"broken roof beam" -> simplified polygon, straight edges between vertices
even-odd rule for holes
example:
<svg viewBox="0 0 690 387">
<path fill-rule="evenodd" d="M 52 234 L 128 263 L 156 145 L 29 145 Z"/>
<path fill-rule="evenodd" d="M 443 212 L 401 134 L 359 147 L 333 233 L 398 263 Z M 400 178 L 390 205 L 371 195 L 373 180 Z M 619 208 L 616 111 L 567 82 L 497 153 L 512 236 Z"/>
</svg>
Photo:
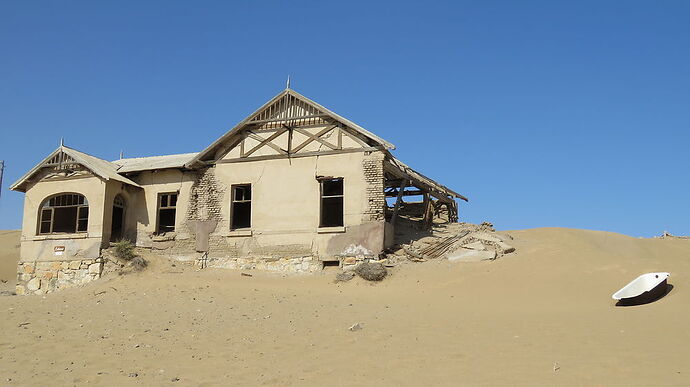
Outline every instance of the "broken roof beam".
<svg viewBox="0 0 690 387">
<path fill-rule="evenodd" d="M 403 191 L 402 196 L 418 196 L 422 195 L 426 192 L 422 190 L 413 190 L 411 191 Z M 397 189 L 393 191 L 385 192 L 386 197 L 397 197 L 399 193 Z"/>
<path fill-rule="evenodd" d="M 457 193 L 413 170 L 403 163 L 396 159 L 388 153 L 389 158 L 384 163 L 384 170 L 397 178 L 404 179 L 412 181 L 412 184 L 421 189 L 428 192 L 438 200 L 449 203 L 453 203 L 455 198 L 459 198 L 463 200 L 468 201 L 466 197 Z"/>
</svg>

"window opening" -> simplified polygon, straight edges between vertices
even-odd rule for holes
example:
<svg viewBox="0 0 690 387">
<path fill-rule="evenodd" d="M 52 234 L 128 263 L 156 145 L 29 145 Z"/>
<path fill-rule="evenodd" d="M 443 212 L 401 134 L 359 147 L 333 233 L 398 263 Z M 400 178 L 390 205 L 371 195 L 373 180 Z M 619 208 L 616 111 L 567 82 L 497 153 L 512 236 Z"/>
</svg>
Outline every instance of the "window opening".
<svg viewBox="0 0 690 387">
<path fill-rule="evenodd" d="M 251 184 L 244 184 L 242 185 L 233 185 L 232 188 L 231 229 L 251 228 Z"/>
<path fill-rule="evenodd" d="M 79 194 L 61 194 L 52 197 L 44 201 L 41 207 L 39 223 L 39 234 L 70 233 L 86 232 L 88 225 L 88 203 L 85 197 Z"/>
<path fill-rule="evenodd" d="M 344 193 L 343 178 L 337 178 L 335 179 L 326 179 L 320 180 L 321 186 L 321 204 L 320 227 L 335 227 L 344 225 L 343 219 L 344 213 Z"/>
<path fill-rule="evenodd" d="M 158 217 L 158 227 L 157 232 L 160 233 L 173 232 L 175 228 L 176 206 L 178 194 L 176 193 L 163 193 L 159 194 Z"/>
</svg>

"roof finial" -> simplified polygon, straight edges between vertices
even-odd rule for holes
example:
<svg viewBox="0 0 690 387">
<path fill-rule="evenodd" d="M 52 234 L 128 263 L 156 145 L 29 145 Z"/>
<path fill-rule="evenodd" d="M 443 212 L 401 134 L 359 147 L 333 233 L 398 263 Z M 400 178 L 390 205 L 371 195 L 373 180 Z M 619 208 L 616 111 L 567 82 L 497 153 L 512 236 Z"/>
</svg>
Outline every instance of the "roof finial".
<svg viewBox="0 0 690 387">
<path fill-rule="evenodd" d="M 61 137 L 60 142 L 60 146 L 63 147 L 64 145 L 64 137 Z"/>
<path fill-rule="evenodd" d="M 286 85 L 286 89 L 290 89 L 290 84 L 291 82 L 290 75 L 288 75 Z"/>
</svg>

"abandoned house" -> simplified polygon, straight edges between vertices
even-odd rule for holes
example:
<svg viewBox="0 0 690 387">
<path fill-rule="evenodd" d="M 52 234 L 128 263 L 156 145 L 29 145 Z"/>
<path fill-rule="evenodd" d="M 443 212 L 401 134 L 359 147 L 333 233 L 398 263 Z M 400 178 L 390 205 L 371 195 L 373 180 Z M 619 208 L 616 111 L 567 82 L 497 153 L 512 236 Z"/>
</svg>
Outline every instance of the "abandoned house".
<svg viewBox="0 0 690 387">
<path fill-rule="evenodd" d="M 392 243 L 396 220 L 403 211 L 419 214 L 420 227 L 427 227 L 435 216 L 443 215 L 448 221 L 457 221 L 457 199 L 467 198 L 409 168 L 390 153 L 394 145 L 298 93 L 288 87 L 200 152 L 107 161 L 61 145 L 10 187 L 25 194 L 17 293 L 41 293 L 90 281 L 100 276 L 103 268 L 102 250 L 112 242 L 123 238 L 131 240 L 139 247 L 154 249 L 174 259 L 194 261 L 203 266 L 306 272 L 337 264 L 350 254 L 377 256 Z M 404 196 L 415 196 L 423 199 L 407 205 Z"/>
</svg>

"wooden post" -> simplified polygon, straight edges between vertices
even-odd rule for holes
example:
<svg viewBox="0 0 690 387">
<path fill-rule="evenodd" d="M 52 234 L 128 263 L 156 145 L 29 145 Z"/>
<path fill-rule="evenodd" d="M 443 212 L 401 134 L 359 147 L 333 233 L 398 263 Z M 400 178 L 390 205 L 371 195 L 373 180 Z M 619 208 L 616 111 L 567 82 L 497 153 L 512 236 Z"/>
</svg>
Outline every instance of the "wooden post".
<svg viewBox="0 0 690 387">
<path fill-rule="evenodd" d="M 431 197 L 428 193 L 424 193 L 424 214 L 422 224 L 424 230 L 430 229 L 433 222 L 433 205 Z"/>
<path fill-rule="evenodd" d="M 403 195 L 404 190 L 408 183 L 406 179 L 403 179 L 400 185 L 399 190 L 394 208 L 394 211 L 391 220 L 391 225 L 395 225 Z"/>
</svg>

